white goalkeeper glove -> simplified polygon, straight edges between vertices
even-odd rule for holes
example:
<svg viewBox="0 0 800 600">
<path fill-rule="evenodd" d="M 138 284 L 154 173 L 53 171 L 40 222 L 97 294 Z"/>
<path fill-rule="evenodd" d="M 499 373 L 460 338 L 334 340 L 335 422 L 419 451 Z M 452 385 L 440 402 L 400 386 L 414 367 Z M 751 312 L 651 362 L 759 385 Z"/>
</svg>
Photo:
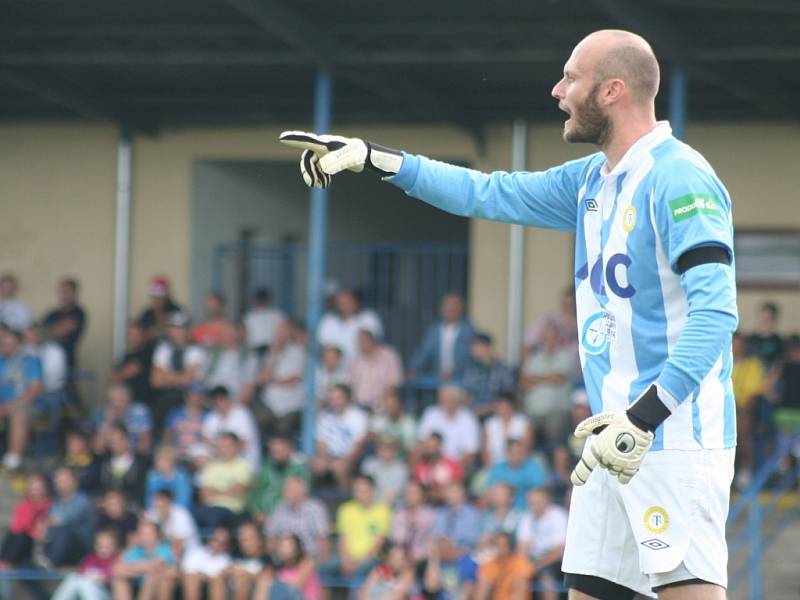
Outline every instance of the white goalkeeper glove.
<svg viewBox="0 0 800 600">
<path fill-rule="evenodd" d="M 656 385 L 652 385 L 624 412 L 608 412 L 597 414 L 582 421 L 576 428 L 574 434 L 581 439 L 593 434 L 595 438 L 585 445 L 582 455 L 570 478 L 574 485 L 579 486 L 586 483 L 591 473 L 598 465 L 609 470 L 623 484 L 627 484 L 638 471 L 646 453 L 652 445 L 654 438 L 654 431 L 671 413 L 658 397 Z"/>
<path fill-rule="evenodd" d="M 367 167 L 386 177 L 394 175 L 399 171 L 403 161 L 402 152 L 356 138 L 350 138 L 333 135 L 322 135 L 299 131 L 284 131 L 279 138 L 280 142 L 293 147 L 303 149 L 300 162 L 300 170 L 305 182 L 309 187 L 324 188 L 330 185 L 332 176 L 344 170 L 360 173 Z"/>
</svg>

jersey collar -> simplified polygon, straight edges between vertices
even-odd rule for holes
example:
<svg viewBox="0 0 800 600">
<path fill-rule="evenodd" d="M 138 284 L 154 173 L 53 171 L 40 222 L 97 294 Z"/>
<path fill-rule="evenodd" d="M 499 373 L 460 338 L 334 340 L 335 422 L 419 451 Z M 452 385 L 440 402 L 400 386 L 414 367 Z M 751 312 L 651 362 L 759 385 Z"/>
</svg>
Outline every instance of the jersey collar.
<svg viewBox="0 0 800 600">
<path fill-rule="evenodd" d="M 642 156 L 672 136 L 672 130 L 668 121 L 659 121 L 653 130 L 636 141 L 628 150 L 623 157 L 610 173 L 607 169 L 607 161 L 603 165 L 600 172 L 602 177 L 614 176 L 619 175 L 629 170 L 638 163 Z"/>
</svg>

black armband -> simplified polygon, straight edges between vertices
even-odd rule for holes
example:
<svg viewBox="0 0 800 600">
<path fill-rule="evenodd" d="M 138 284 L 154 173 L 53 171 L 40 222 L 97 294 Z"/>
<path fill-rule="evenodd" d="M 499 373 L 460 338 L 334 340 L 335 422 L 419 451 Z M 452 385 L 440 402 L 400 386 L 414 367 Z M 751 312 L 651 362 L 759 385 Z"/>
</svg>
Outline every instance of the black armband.
<svg viewBox="0 0 800 600">
<path fill-rule="evenodd" d="M 707 246 L 703 246 L 691 249 L 682 254 L 678 259 L 677 266 L 678 273 L 681 274 L 692 268 L 703 264 L 716 263 L 730 265 L 731 259 L 727 249 L 720 246 L 712 245 Z"/>
<path fill-rule="evenodd" d="M 670 416 L 671 412 L 663 402 L 659 399 L 657 392 L 657 386 L 653 384 L 629 407 L 626 413 L 631 422 L 641 429 L 648 431 L 654 432 L 660 424 Z"/>
</svg>

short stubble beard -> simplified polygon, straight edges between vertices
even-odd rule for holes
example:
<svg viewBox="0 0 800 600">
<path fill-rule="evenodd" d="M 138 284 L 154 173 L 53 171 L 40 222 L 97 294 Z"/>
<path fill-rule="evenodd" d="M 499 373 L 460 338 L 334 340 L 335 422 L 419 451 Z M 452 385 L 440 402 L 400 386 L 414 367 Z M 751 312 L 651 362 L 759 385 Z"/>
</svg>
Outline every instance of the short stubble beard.
<svg viewBox="0 0 800 600">
<path fill-rule="evenodd" d="M 571 115 L 573 122 L 573 129 L 565 129 L 563 136 L 565 141 L 569 143 L 591 143 L 603 148 L 610 138 L 611 130 L 611 122 L 607 114 L 603 112 L 597 100 L 597 97 L 601 83 L 596 83 L 582 104 L 576 106 Z"/>
</svg>

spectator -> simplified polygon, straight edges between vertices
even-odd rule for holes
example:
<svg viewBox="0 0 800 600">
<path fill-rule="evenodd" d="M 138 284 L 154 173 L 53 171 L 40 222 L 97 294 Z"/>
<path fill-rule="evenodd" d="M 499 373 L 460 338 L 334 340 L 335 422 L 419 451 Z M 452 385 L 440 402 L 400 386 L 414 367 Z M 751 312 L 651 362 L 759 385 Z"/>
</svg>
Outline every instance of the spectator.
<svg viewBox="0 0 800 600">
<path fill-rule="evenodd" d="M 784 343 L 779 333 L 780 310 L 777 304 L 773 302 L 765 302 L 759 307 L 758 321 L 756 331 L 747 338 L 748 347 L 753 355 L 763 362 L 766 369 L 770 369 L 781 356 L 784 349 Z"/>
<path fill-rule="evenodd" d="M 91 451 L 88 436 L 80 430 L 71 430 L 66 432 L 65 437 L 65 454 L 61 466 L 67 467 L 74 473 L 82 491 L 91 491 L 92 480 L 94 476 L 95 462 L 95 458 Z"/>
<path fill-rule="evenodd" d="M 490 469 L 486 483 L 490 487 L 502 482 L 508 484 L 513 488 L 515 495 L 514 505 L 520 509 L 524 509 L 526 496 L 529 490 L 547 485 L 548 481 L 548 475 L 540 462 L 528 456 L 524 443 L 520 440 L 510 439 L 507 445 L 507 460 L 496 464 Z"/>
<path fill-rule="evenodd" d="M 135 542 L 124 551 L 114 567 L 112 574 L 112 595 L 115 600 L 133 600 L 132 586 L 135 581 L 140 585 L 136 598 L 140 600 L 168 600 L 172 598 L 177 577 L 176 561 L 169 544 L 162 539 L 160 528 L 155 523 L 142 519 L 139 524 L 135 537 Z"/>
<path fill-rule="evenodd" d="M 414 569 L 406 549 L 399 545 L 390 545 L 383 554 L 383 560 L 370 572 L 358 594 L 358 600 L 403 600 L 411 598 L 415 583 Z"/>
<path fill-rule="evenodd" d="M 138 527 L 138 516 L 128 508 L 128 501 L 124 493 L 118 490 L 109 490 L 102 498 L 95 522 L 95 531 L 108 531 L 114 533 L 121 548 L 127 545 L 131 540 Z"/>
<path fill-rule="evenodd" d="M 563 579 L 561 564 L 566 538 L 568 514 L 566 509 L 552 502 L 548 490 L 540 488 L 530 491 L 528 495 L 528 511 L 522 518 L 518 531 L 518 544 L 520 553 L 532 560 L 537 583 L 544 589 L 538 593 L 543 600 L 556 600 L 559 596 L 559 584 Z"/>
<path fill-rule="evenodd" d="M 253 306 L 244 316 L 244 322 L 247 334 L 247 347 L 256 352 L 259 357 L 263 357 L 268 351 L 272 343 L 277 326 L 286 319 L 285 314 L 272 306 L 270 290 L 263 288 L 256 291 L 253 296 Z"/>
<path fill-rule="evenodd" d="M 482 332 L 474 334 L 470 346 L 470 357 L 466 365 L 463 379 L 465 388 L 469 394 L 471 406 L 474 413 L 482 420 L 490 416 L 494 411 L 494 400 L 501 394 L 514 390 L 514 377 L 511 368 L 496 357 L 493 352 L 491 335 Z"/>
<path fill-rule="evenodd" d="M 545 329 L 551 325 L 555 326 L 557 332 L 558 346 L 564 348 L 575 350 L 578 339 L 575 290 L 573 286 L 569 286 L 562 291 L 558 309 L 540 316 L 529 326 L 524 335 L 522 356 L 526 356 L 541 346 L 545 333 Z"/>
<path fill-rule="evenodd" d="M 149 281 L 148 290 L 150 305 L 140 315 L 137 321 L 143 329 L 148 340 L 155 340 L 165 333 L 169 319 L 172 314 L 182 312 L 182 308 L 172 300 L 170 293 L 170 282 L 166 276 L 155 276 Z"/>
<path fill-rule="evenodd" d="M 462 387 L 450 384 L 439 387 L 438 394 L 438 404 L 429 407 L 424 411 L 418 432 L 419 439 L 424 439 L 434 432 L 442 434 L 443 448 L 443 454 L 449 458 L 460 461 L 467 474 L 474 463 L 480 448 L 480 430 L 477 418 L 465 405 L 465 393 Z"/>
<path fill-rule="evenodd" d="M 340 348 L 333 346 L 324 346 L 321 350 L 321 360 L 316 371 L 316 382 L 317 398 L 319 402 L 324 402 L 331 387 L 336 384 L 350 384 L 349 373 L 344 363 L 343 354 Z"/>
<path fill-rule="evenodd" d="M 440 555 L 439 543 L 432 543 L 429 552 L 429 556 L 423 570 L 423 598 L 441 600 L 473 600 L 477 583 L 478 559 L 484 557 L 479 555 L 483 550 L 479 547 L 473 552 L 464 555 L 455 562 L 445 562 Z M 488 540 L 482 543 L 488 545 Z"/>
<path fill-rule="evenodd" d="M 153 354 L 156 342 L 147 339 L 144 328 L 138 323 L 132 321 L 127 328 L 127 345 L 125 354 L 112 370 L 110 377 L 112 383 L 125 385 L 130 388 L 135 402 L 141 402 L 152 411 L 154 404 L 153 392 L 150 383 Z"/>
<path fill-rule="evenodd" d="M 215 528 L 221 526 L 234 526 L 239 519 L 245 508 L 248 489 L 252 480 L 253 472 L 251 466 L 241 455 L 241 440 L 235 433 L 228 431 L 219 434 L 216 439 L 216 457 L 203 467 L 199 475 L 200 489 L 200 504 L 194 512 L 198 525 L 202 528 Z"/>
<path fill-rule="evenodd" d="M 32 314 L 27 304 L 22 300 L 17 297 L 18 287 L 18 283 L 17 278 L 13 275 L 7 273 L 0 276 L 0 323 L 4 323 L 11 329 L 18 331 L 22 331 L 26 329 L 32 321 Z"/>
<path fill-rule="evenodd" d="M 444 489 L 444 496 L 445 506 L 439 508 L 433 525 L 432 536 L 437 548 L 438 555 L 443 562 L 454 562 L 468 553 L 476 546 L 480 532 L 481 515 L 477 509 L 467 502 L 466 492 L 462 483 L 458 482 L 452 482 Z"/>
<path fill-rule="evenodd" d="M 145 404 L 134 401 L 131 390 L 128 386 L 120 383 L 111 383 L 107 391 L 107 403 L 105 407 L 95 418 L 95 429 L 97 433 L 95 440 L 95 449 L 97 453 L 107 452 L 110 441 L 110 432 L 116 424 L 123 424 L 128 433 L 131 447 L 138 453 L 145 455 L 150 455 L 152 440 L 152 421 L 150 412 Z"/>
<path fill-rule="evenodd" d="M 43 392 L 43 376 L 41 360 L 22 351 L 20 333 L 4 324 L 0 323 L 0 418 L 8 416 L 8 449 L 3 459 L 3 466 L 8 470 L 13 471 L 19 469 L 22 463 L 22 457 L 26 446 L 29 428 L 29 413 L 34 402 Z M 2 286 L 3 277 L 0 281 L 0 290 Z"/>
<path fill-rule="evenodd" d="M 317 336 L 320 346 L 335 346 L 342 350 L 345 362 L 348 365 L 353 361 L 358 352 L 357 338 L 359 330 L 366 329 L 372 331 L 379 339 L 383 334 L 383 329 L 379 318 L 376 313 L 370 310 L 361 308 L 359 300 L 354 292 L 350 290 L 342 289 L 336 295 L 335 301 L 336 313 L 326 313 L 320 321 L 317 331 Z"/>
<path fill-rule="evenodd" d="M 203 435 L 207 444 L 212 445 L 221 432 L 234 432 L 241 443 L 243 456 L 250 466 L 252 471 L 256 471 L 260 464 L 260 440 L 258 430 L 251 414 L 246 408 L 233 402 L 226 388 L 219 386 L 209 393 L 212 403 L 213 410 L 207 414 L 203 422 Z"/>
<path fill-rule="evenodd" d="M 146 479 L 149 466 L 149 460 L 132 449 L 128 432 L 124 424 L 118 422 L 109 427 L 107 435 L 107 451 L 97 463 L 97 470 L 95 484 L 92 489 L 96 492 L 111 490 L 120 490 L 138 507 L 143 506 Z"/>
<path fill-rule="evenodd" d="M 427 557 L 432 535 L 433 526 L 436 516 L 435 510 L 426 501 L 424 486 L 418 482 L 412 480 L 406 487 L 403 494 L 404 502 L 394 514 L 391 534 L 390 538 L 393 544 L 409 547 L 410 558 L 416 564 L 422 563 Z"/>
<path fill-rule="evenodd" d="M 269 352 L 257 378 L 258 385 L 263 386 L 261 396 L 263 417 L 261 421 L 272 431 L 280 429 L 295 432 L 299 431 L 301 415 L 305 402 L 305 388 L 303 380 L 307 358 L 305 349 L 293 339 L 291 322 L 283 321 L 277 326 Z"/>
<path fill-rule="evenodd" d="M 400 441 L 401 448 L 405 454 L 412 451 L 417 442 L 417 425 L 415 417 L 404 410 L 404 405 L 400 396 L 400 390 L 396 388 L 389 388 L 385 393 L 382 404 L 383 412 L 372 414 L 369 421 L 369 439 L 374 441 L 386 436 L 390 436 Z"/>
<path fill-rule="evenodd" d="M 766 374 L 762 360 L 755 356 L 748 356 L 747 342 L 740 332 L 735 332 L 732 339 L 732 348 L 733 364 L 731 377 L 736 407 L 737 445 L 736 458 L 737 466 L 735 480 L 738 488 L 742 489 L 749 483 L 753 468 L 752 457 L 752 439 L 754 423 L 753 416 L 758 407 L 759 398 L 765 392 L 766 384 Z"/>
<path fill-rule="evenodd" d="M 569 395 L 573 385 L 573 377 L 576 371 L 576 363 L 574 351 L 560 346 L 557 326 L 551 323 L 544 327 L 541 344 L 526 359 L 521 369 L 519 387 L 525 394 L 525 411 L 529 418 L 533 419 L 536 430 L 537 441 L 541 439 L 539 432 L 544 433 L 546 447 L 553 448 L 558 444 L 560 435 L 569 419 Z"/>
<path fill-rule="evenodd" d="M 178 452 L 173 446 L 161 445 L 156 452 L 154 459 L 154 467 L 147 474 L 146 486 L 145 507 L 150 508 L 156 493 L 163 490 L 169 490 L 173 496 L 175 504 L 189 510 L 191 509 L 192 491 L 192 483 L 190 475 L 178 464 Z"/>
<path fill-rule="evenodd" d="M 319 576 L 316 571 L 314 561 L 306 555 L 301 541 L 297 536 L 285 535 L 278 539 L 277 554 L 278 567 L 274 578 L 268 570 L 260 579 L 254 597 L 259 598 L 282 598 L 299 597 L 305 600 L 320 600 L 323 596 Z M 279 586 L 289 586 L 282 594 L 275 594 L 275 589 Z"/>
<path fill-rule="evenodd" d="M 511 485 L 504 482 L 493 484 L 489 491 L 489 507 L 482 522 L 481 531 L 483 535 L 494 535 L 501 532 L 513 534 L 516 532 L 524 509 L 514 508 L 515 490 Z"/>
<path fill-rule="evenodd" d="M 118 559 L 119 551 L 118 539 L 111 531 L 100 531 L 95 535 L 94 551 L 81 560 L 76 572 L 68 574 L 53 593 L 52 600 L 99 600 L 110 598 L 110 586 L 114 567 Z"/>
<path fill-rule="evenodd" d="M 786 342 L 781 363 L 775 367 L 775 374 L 777 378 L 776 393 L 778 405 L 775 410 L 774 419 L 781 445 L 795 445 L 792 449 L 795 457 L 799 454 L 797 446 L 800 440 L 798 434 L 800 430 L 800 336 L 793 336 Z"/>
<path fill-rule="evenodd" d="M 440 312 L 441 320 L 429 325 L 420 346 L 414 353 L 410 361 L 411 377 L 422 376 L 437 377 L 440 381 L 461 380 L 470 354 L 470 343 L 474 335 L 474 327 L 464 316 L 464 300 L 458 293 L 449 293 L 442 298 Z"/>
<path fill-rule="evenodd" d="M 399 496 L 406 485 L 409 478 L 408 464 L 399 458 L 399 441 L 395 438 L 386 436 L 379 439 L 377 446 L 377 454 L 367 458 L 362 462 L 361 472 L 372 477 L 376 484 L 376 497 L 378 501 L 384 502 L 391 506 Z"/>
<path fill-rule="evenodd" d="M 163 441 L 176 447 L 180 460 L 187 462 L 191 462 L 193 458 L 198 455 L 202 456 L 205 448 L 203 431 L 204 423 L 207 413 L 205 406 L 205 393 L 202 384 L 194 384 L 187 388 L 184 394 L 183 405 L 172 410 L 166 417 Z"/>
<path fill-rule="evenodd" d="M 533 446 L 533 431 L 529 421 L 524 415 L 516 410 L 517 403 L 513 393 L 507 392 L 498 396 L 494 403 L 494 414 L 485 421 L 483 427 L 483 465 L 490 467 L 505 460 L 507 444 L 510 439 L 517 439 L 523 441 L 526 451 L 530 450 Z"/>
<path fill-rule="evenodd" d="M 530 596 L 530 582 L 535 570 L 525 555 L 515 552 L 513 534 L 505 532 L 494 535 L 494 557 L 480 565 L 478 573 L 478 582 L 476 594 L 476 600 L 527 600 Z"/>
<path fill-rule="evenodd" d="M 209 354 L 207 374 L 204 382 L 206 387 L 211 388 L 219 386 L 226 387 L 235 401 L 241 403 L 249 404 L 254 397 L 257 371 L 257 356 L 244 345 L 244 330 L 242 324 L 231 324 L 220 333 L 220 346 L 214 346 L 208 350 Z"/>
<path fill-rule="evenodd" d="M 578 424 L 592 415 L 586 391 L 582 388 L 576 388 L 571 395 L 571 420 L 561 437 L 563 441 L 561 445 L 556 448 L 553 454 L 553 465 L 559 491 L 571 488 L 570 474 L 582 455 L 587 438 L 574 436 L 574 430 Z"/>
<path fill-rule="evenodd" d="M 208 598 L 225 598 L 226 594 L 224 572 L 231 564 L 230 545 L 230 533 L 225 527 L 216 527 L 206 545 L 198 545 L 188 550 L 181 562 L 182 580 L 182 590 L 184 600 L 200 600 L 204 597 L 203 588 L 207 586 Z"/>
<path fill-rule="evenodd" d="M 226 318 L 227 304 L 224 295 L 218 291 L 210 291 L 205 298 L 205 311 L 206 319 L 192 328 L 191 335 L 191 342 L 207 348 L 223 346 L 226 337 L 234 325 Z"/>
<path fill-rule="evenodd" d="M 283 535 L 295 535 L 299 537 L 306 552 L 311 558 L 316 558 L 327 553 L 330 528 L 328 512 L 324 504 L 319 500 L 309 496 L 307 478 L 295 475 L 286 477 L 282 500 L 271 514 L 267 521 L 265 529 L 271 554 L 275 553 L 276 549 L 273 542 Z"/>
<path fill-rule="evenodd" d="M 317 450 L 311 466 L 313 475 L 319 479 L 332 475 L 339 488 L 345 490 L 349 487 L 350 477 L 361 452 L 363 442 L 367 433 L 368 420 L 365 412 L 351 403 L 351 392 L 349 386 L 338 384 L 332 387 L 329 394 L 328 409 L 320 415 L 317 426 Z"/>
<path fill-rule="evenodd" d="M 144 514 L 147 519 L 159 525 L 164 536 L 170 545 L 176 558 L 183 556 L 184 552 L 200 544 L 200 539 L 197 527 L 191 514 L 183 507 L 176 504 L 171 491 L 167 489 L 163 489 L 155 493 L 152 507 Z"/>
<path fill-rule="evenodd" d="M 309 469 L 302 456 L 294 452 L 294 442 L 287 434 L 281 432 L 270 438 L 268 455 L 255 478 L 248 497 L 248 511 L 262 526 L 281 501 L 283 494 L 284 482 L 291 477 L 298 477 L 308 482 L 310 476 Z"/>
<path fill-rule="evenodd" d="M 0 569 L 7 569 L 30 563 L 33 556 L 34 545 L 42 542 L 42 533 L 46 519 L 52 503 L 46 479 L 43 474 L 35 473 L 28 478 L 26 485 L 26 495 L 13 507 L 7 532 L 0 547 Z"/>
<path fill-rule="evenodd" d="M 34 322 L 24 333 L 24 343 L 23 352 L 36 357 L 40 360 L 42 367 L 43 394 L 38 400 L 43 402 L 47 405 L 59 409 L 64 402 L 65 385 L 68 375 L 67 357 L 63 348 L 55 342 L 47 340 L 42 336 L 42 327 Z"/>
<path fill-rule="evenodd" d="M 55 472 L 53 480 L 56 497 L 47 516 L 42 536 L 45 541 L 45 554 L 49 562 L 56 566 L 76 564 L 92 547 L 93 535 L 92 523 L 93 513 L 91 502 L 87 496 L 78 490 L 78 482 L 72 471 L 63 467 Z"/>
<path fill-rule="evenodd" d="M 351 363 L 350 374 L 350 380 L 355 402 L 364 409 L 380 412 L 383 410 L 382 401 L 388 389 L 399 387 L 402 383 L 402 365 L 400 357 L 396 350 L 385 344 L 379 343 L 376 333 L 363 327 L 358 332 L 358 353 Z"/>
<path fill-rule="evenodd" d="M 265 552 L 263 540 L 258 525 L 249 521 L 241 524 L 237 530 L 237 543 L 238 551 L 226 569 L 218 576 L 220 583 L 215 582 L 211 585 L 221 590 L 231 590 L 233 600 L 250 600 L 259 575 L 269 566 L 269 559 Z M 260 596 L 265 600 L 267 596 Z"/>
<path fill-rule="evenodd" d="M 442 434 L 435 431 L 422 441 L 419 454 L 420 458 L 413 468 L 413 479 L 430 489 L 431 499 L 437 502 L 443 501 L 443 491 L 450 483 L 463 481 L 464 477 L 464 471 L 461 462 L 457 461 L 442 454 Z"/>
<path fill-rule="evenodd" d="M 85 312 L 77 301 L 79 289 L 79 282 L 73 278 L 62 278 L 57 287 L 57 306 L 46 314 L 43 320 L 43 325 L 46 330 L 48 338 L 61 346 L 65 353 L 67 367 L 71 373 L 77 367 L 77 347 L 85 328 L 86 319 Z"/>
<path fill-rule="evenodd" d="M 154 350 L 150 384 L 157 393 L 157 403 L 154 408 L 154 420 L 159 431 L 163 428 L 165 416 L 174 408 L 181 404 L 183 391 L 187 387 L 202 380 L 205 374 L 207 359 L 205 351 L 202 347 L 190 344 L 189 325 L 189 316 L 181 312 L 172 312 L 169 317 L 167 331 L 167 340 L 160 342 Z"/>
</svg>

